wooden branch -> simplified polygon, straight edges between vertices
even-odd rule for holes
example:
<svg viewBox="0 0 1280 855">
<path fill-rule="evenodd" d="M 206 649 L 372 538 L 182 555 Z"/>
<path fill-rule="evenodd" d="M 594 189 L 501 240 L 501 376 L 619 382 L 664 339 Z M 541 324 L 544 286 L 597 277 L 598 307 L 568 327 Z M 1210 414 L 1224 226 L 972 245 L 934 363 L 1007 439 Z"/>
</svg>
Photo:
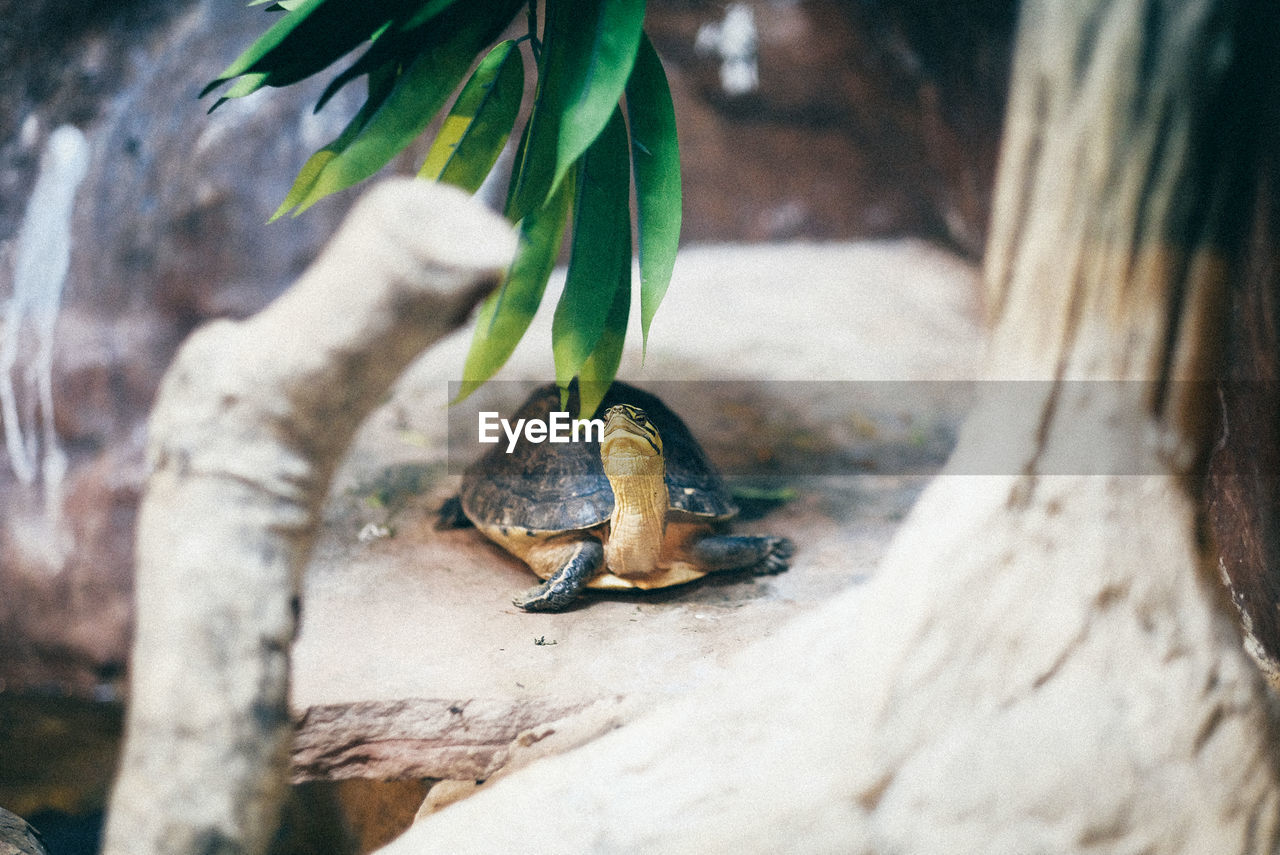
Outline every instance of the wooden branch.
<svg viewBox="0 0 1280 855">
<path fill-rule="evenodd" d="M 455 189 L 406 180 L 384 183 L 362 200 L 320 258 L 287 293 L 258 315 L 241 323 L 217 322 L 198 331 L 183 347 L 162 384 L 150 423 L 149 476 L 138 531 L 137 623 L 124 757 L 111 804 L 104 852 L 118 854 L 263 852 L 274 830 L 287 771 L 292 726 L 286 707 L 290 648 L 297 626 L 300 575 L 307 560 L 331 476 L 355 430 L 409 361 L 463 320 L 514 254 L 515 237 L 504 221 Z"/>
<path fill-rule="evenodd" d="M 1250 87 L 1249 54 L 1238 49 L 1262 3 L 1140 0 L 1036 1 L 1023 10 L 987 276 L 996 319 L 990 378 L 1029 379 L 1029 403 L 1011 408 L 1008 385 L 993 383 L 969 421 L 948 470 L 922 496 L 873 580 L 742 652 L 723 679 L 571 753 L 535 764 L 426 819 L 383 850 L 388 855 L 514 851 L 717 852 L 721 851 L 924 852 L 1273 852 L 1280 843 L 1280 791 L 1261 682 L 1226 611 L 1199 530 L 1191 479 L 1205 456 L 1212 403 L 1201 395 L 1218 364 L 1226 291 L 1249 198 L 1233 193 L 1248 162 L 1250 118 L 1234 86 Z"/>
<path fill-rule="evenodd" d="M 1207 0 L 1177 4 L 1100 0 L 1072 4 L 1025 3 L 1012 77 L 1007 124 L 986 265 L 988 299 L 997 320 L 992 360 L 999 376 L 1036 379 L 1141 381 L 1148 384 L 1146 407 L 1202 453 L 1217 407 L 1206 401 L 1220 365 L 1229 280 L 1247 235 L 1259 98 L 1269 66 L 1251 51 L 1260 37 L 1250 30 L 1275 24 L 1264 3 Z"/>
</svg>

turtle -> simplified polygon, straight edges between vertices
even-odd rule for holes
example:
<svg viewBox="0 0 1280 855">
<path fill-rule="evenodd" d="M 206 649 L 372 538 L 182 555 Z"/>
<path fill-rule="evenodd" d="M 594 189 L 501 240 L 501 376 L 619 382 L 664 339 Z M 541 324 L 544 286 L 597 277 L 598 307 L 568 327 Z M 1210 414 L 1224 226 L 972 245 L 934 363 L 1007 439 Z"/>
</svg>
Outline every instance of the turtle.
<svg viewBox="0 0 1280 855">
<path fill-rule="evenodd" d="M 722 532 L 738 510 L 722 478 L 681 419 L 652 394 L 618 381 L 608 390 L 597 412 L 603 412 L 603 436 L 562 443 L 532 442 L 522 433 L 511 452 L 501 442 L 465 470 L 457 501 L 462 514 L 487 537 L 527 564 L 545 582 L 516 596 L 513 604 L 532 613 L 562 611 L 574 603 L 584 588 L 649 589 L 682 584 L 716 571 L 750 569 L 760 575 L 787 571 L 794 546 L 786 537 L 736 536 Z M 511 419 L 548 419 L 552 412 L 562 411 L 559 388 L 552 383 L 536 389 Z M 576 384 L 570 387 L 570 411 L 576 400 Z"/>
</svg>

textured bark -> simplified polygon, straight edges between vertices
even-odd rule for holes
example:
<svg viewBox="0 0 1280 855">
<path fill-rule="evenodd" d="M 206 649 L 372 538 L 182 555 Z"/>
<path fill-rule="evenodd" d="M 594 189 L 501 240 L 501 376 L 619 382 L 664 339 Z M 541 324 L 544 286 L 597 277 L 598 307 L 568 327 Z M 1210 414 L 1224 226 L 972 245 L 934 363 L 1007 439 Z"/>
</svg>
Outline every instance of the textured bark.
<svg viewBox="0 0 1280 855">
<path fill-rule="evenodd" d="M 742 652 L 723 679 L 571 753 L 535 764 L 420 822 L 383 852 L 603 851 L 1026 852 L 1272 852 L 1280 842 L 1280 809 L 1272 731 L 1260 678 L 1241 650 L 1201 529 L 1195 494 L 1212 435 L 1228 293 L 1249 211 L 1258 46 L 1276 40 L 1273 14 L 1263 3 L 1047 0 L 1026 4 L 1021 22 L 987 272 L 995 328 L 988 378 L 1028 380 L 1011 407 L 1008 383 L 992 383 L 974 411 L 947 472 L 926 491 L 873 580 Z M 991 470 L 993 437 L 1013 467 Z"/>
<path fill-rule="evenodd" d="M 0 855 L 47 855 L 46 851 L 33 829 L 26 821 L 0 807 Z"/>
<path fill-rule="evenodd" d="M 128 854 L 262 852 L 273 831 L 288 771 L 291 724 L 286 706 L 290 647 L 296 629 L 300 575 L 308 557 L 331 476 L 359 423 L 413 357 L 459 324 L 515 252 L 514 236 L 502 220 L 456 190 L 403 180 L 379 187 L 364 199 L 323 254 L 293 288 L 259 314 L 241 323 L 215 322 L 191 336 L 166 376 L 152 414 L 147 491 L 142 504 L 137 547 L 138 616 L 124 754 L 110 809 L 104 852 Z"/>
<path fill-rule="evenodd" d="M 1274 686 L 1280 687 L 1280 541 L 1280 418 L 1280 321 L 1280 191 L 1280 115 L 1274 110 L 1259 113 L 1265 127 L 1261 152 L 1265 164 L 1259 177 L 1256 216 L 1240 286 L 1233 291 L 1232 327 L 1224 382 L 1220 386 L 1224 423 L 1211 461 L 1208 511 L 1220 557 L 1220 565 L 1249 633 L 1250 650 L 1263 666 Z M 1273 52 L 1271 70 L 1272 103 L 1280 102 L 1280 53 Z"/>
<path fill-rule="evenodd" d="M 299 723 L 292 754 L 294 781 L 346 779 L 355 777 L 382 780 L 413 778 L 438 778 L 476 781 L 490 778 L 516 758 L 529 753 L 529 748 L 550 738 L 565 749 L 565 739 L 580 743 L 617 725 L 627 705 L 621 697 L 557 704 L 534 700 L 515 708 L 507 702 L 478 699 L 451 701 L 414 698 L 391 702 L 371 701 L 310 707 Z"/>
<path fill-rule="evenodd" d="M 1014 70 L 992 235 L 987 254 L 988 300 L 997 319 L 993 362 L 997 376 L 1144 382 L 1147 412 L 1172 429 L 1185 451 L 1202 457 L 1216 407 L 1205 403 L 1219 364 L 1226 323 L 1226 289 L 1246 233 L 1260 85 L 1257 28 L 1274 30 L 1265 3 L 1210 2 L 1172 3 L 1146 1 L 1027 5 Z"/>
</svg>

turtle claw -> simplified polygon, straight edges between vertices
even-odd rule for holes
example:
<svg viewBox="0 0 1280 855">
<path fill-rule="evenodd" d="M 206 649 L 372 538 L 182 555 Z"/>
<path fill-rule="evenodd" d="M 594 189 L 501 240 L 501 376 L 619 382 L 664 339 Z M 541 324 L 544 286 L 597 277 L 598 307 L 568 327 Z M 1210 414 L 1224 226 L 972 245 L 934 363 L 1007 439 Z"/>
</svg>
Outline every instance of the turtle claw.
<svg viewBox="0 0 1280 855">
<path fill-rule="evenodd" d="M 764 556 L 752 569 L 753 575 L 774 575 L 787 571 L 790 565 L 789 560 L 793 554 L 794 548 L 792 541 L 784 537 L 767 537 L 760 538 L 766 542 L 766 552 Z"/>
<path fill-rule="evenodd" d="M 576 594 L 567 598 L 557 595 L 552 589 L 552 583 L 548 582 L 532 588 L 513 598 L 513 604 L 523 610 L 531 612 L 551 612 L 560 611 L 567 607 L 576 596 Z"/>
<path fill-rule="evenodd" d="M 512 598 L 512 604 L 524 610 L 537 610 L 536 605 L 546 594 L 545 590 L 547 586 L 545 584 L 531 588 Z"/>
</svg>

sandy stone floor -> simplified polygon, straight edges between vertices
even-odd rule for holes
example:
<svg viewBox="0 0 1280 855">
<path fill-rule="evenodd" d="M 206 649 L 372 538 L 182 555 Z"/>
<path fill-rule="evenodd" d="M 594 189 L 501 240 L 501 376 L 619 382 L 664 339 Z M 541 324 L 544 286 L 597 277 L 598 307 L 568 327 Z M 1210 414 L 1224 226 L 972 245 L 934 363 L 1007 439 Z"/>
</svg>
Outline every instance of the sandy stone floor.
<svg viewBox="0 0 1280 855">
<path fill-rule="evenodd" d="M 787 535 L 797 546 L 790 572 L 770 578 L 728 573 L 681 587 L 646 593 L 589 593 L 580 606 L 563 614 L 529 615 L 511 605 L 511 596 L 537 581 L 527 569 L 470 529 L 437 530 L 435 509 L 457 489 L 458 473 L 474 450 L 475 411 L 489 408 L 509 415 L 533 382 L 553 377 L 548 341 L 556 280 L 540 315 L 500 378 L 459 406 L 448 409 L 449 381 L 459 377 L 470 331 L 463 331 L 422 358 L 364 428 L 340 476 L 306 583 L 301 636 L 296 647 L 293 708 L 304 720 L 295 755 L 301 777 L 485 777 L 504 763 L 510 745 L 593 705 L 616 705 L 621 717 L 707 680 L 728 655 L 835 593 L 867 580 L 899 522 L 950 448 L 981 359 L 982 337 L 975 270 L 941 250 L 915 240 L 876 243 L 693 248 L 683 253 L 641 365 L 637 318 L 619 377 L 657 392 L 683 417 L 737 490 L 786 501 L 748 504 L 736 532 Z M 390 536 L 360 538 L 367 526 L 384 527 Z"/>
</svg>

